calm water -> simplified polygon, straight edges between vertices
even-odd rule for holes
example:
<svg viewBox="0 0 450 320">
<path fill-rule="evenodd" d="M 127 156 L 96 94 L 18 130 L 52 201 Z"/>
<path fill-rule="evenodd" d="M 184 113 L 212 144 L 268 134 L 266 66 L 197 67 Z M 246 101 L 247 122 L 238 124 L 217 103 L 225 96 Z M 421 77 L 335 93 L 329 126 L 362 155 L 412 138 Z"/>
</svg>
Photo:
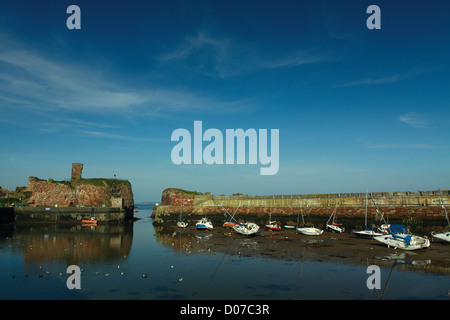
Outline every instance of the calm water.
<svg viewBox="0 0 450 320">
<path fill-rule="evenodd" d="M 27 227 L 16 226 L 15 230 L 0 235 L 0 299 L 163 299 L 167 300 L 178 299 L 186 300 L 221 299 L 229 300 L 242 299 L 366 299 L 379 299 L 383 290 L 383 299 L 449 299 L 450 276 L 393 269 L 389 278 L 390 268 L 381 268 L 381 290 L 369 290 L 366 285 L 368 266 L 340 263 L 305 261 L 283 261 L 269 258 L 241 257 L 212 250 L 183 250 L 176 236 L 169 242 L 157 233 L 150 217 L 152 206 L 140 206 L 137 216 L 143 219 L 120 226 L 100 226 L 94 229 L 51 225 Z M 68 265 L 76 264 L 82 269 L 81 290 L 69 290 L 66 285 Z M 209 241 L 197 239 L 191 241 Z"/>
</svg>

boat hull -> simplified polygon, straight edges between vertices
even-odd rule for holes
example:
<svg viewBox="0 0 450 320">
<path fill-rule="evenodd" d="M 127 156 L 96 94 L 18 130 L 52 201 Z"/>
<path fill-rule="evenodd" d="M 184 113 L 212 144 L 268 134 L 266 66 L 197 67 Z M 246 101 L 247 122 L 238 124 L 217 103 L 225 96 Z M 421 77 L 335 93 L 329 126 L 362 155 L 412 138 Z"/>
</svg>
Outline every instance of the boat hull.
<svg viewBox="0 0 450 320">
<path fill-rule="evenodd" d="M 186 222 L 178 221 L 177 224 L 178 227 L 182 228 L 186 228 L 188 225 L 188 223 Z"/>
<path fill-rule="evenodd" d="M 281 227 L 275 224 L 270 224 L 272 225 L 266 225 L 266 228 L 273 231 L 277 231 L 281 230 Z"/>
<path fill-rule="evenodd" d="M 317 236 L 322 234 L 323 232 L 323 230 L 317 228 L 309 227 L 304 227 L 302 228 L 297 228 L 297 231 L 302 234 L 306 235 Z"/>
<path fill-rule="evenodd" d="M 354 230 L 353 233 L 355 236 L 363 238 L 372 238 L 378 236 L 383 236 L 384 234 L 380 232 L 377 232 L 373 230 Z"/>
<path fill-rule="evenodd" d="M 398 234 L 394 235 L 390 234 L 388 235 L 378 236 L 374 237 L 374 239 L 385 244 L 389 247 L 399 248 L 405 250 L 415 250 L 428 248 L 430 245 L 430 241 L 425 238 L 413 235 L 403 234 Z"/>
<path fill-rule="evenodd" d="M 449 242 L 450 242 L 450 232 L 443 232 L 441 233 L 432 233 L 432 236 L 435 238 Z"/>
<path fill-rule="evenodd" d="M 239 224 L 234 226 L 233 229 L 233 230 L 239 234 L 246 236 L 250 236 L 258 234 L 260 232 L 260 228 L 257 224 L 253 223 L 247 223 L 245 224 Z"/>
<path fill-rule="evenodd" d="M 206 218 L 203 218 L 196 223 L 196 228 L 200 230 L 212 230 L 213 228 L 213 226 L 211 222 Z"/>
<path fill-rule="evenodd" d="M 234 222 L 228 221 L 224 223 L 223 226 L 223 227 L 227 227 L 232 228 L 237 225 L 239 224 Z"/>
<path fill-rule="evenodd" d="M 344 228 L 336 225 L 331 224 L 327 224 L 327 226 L 326 224 L 327 230 L 338 233 L 342 233 L 344 232 Z"/>
</svg>

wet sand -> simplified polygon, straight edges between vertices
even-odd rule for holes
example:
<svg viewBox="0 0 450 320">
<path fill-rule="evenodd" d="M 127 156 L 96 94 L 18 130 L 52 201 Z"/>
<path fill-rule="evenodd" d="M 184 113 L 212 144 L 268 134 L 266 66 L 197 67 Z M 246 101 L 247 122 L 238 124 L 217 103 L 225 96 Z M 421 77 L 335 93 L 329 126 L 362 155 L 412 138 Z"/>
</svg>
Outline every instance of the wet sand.
<svg viewBox="0 0 450 320">
<path fill-rule="evenodd" d="M 203 253 L 225 253 L 242 257 L 261 257 L 271 259 L 279 259 L 287 261 L 296 261 L 301 260 L 334 262 L 369 265 L 374 264 L 390 268 L 394 263 L 400 267 L 423 272 L 431 272 L 450 276 L 450 243 L 434 240 L 430 237 L 431 244 L 429 248 L 412 251 L 390 248 L 375 240 L 355 237 L 351 232 L 335 233 L 325 231 L 321 236 L 309 236 L 300 234 L 294 229 L 283 229 L 279 231 L 273 231 L 262 228 L 260 234 L 251 237 L 247 237 L 237 234 L 230 228 L 217 227 L 210 231 L 198 230 L 191 226 L 183 229 L 175 226 L 166 226 L 154 229 L 160 234 L 160 241 L 188 254 Z"/>
</svg>

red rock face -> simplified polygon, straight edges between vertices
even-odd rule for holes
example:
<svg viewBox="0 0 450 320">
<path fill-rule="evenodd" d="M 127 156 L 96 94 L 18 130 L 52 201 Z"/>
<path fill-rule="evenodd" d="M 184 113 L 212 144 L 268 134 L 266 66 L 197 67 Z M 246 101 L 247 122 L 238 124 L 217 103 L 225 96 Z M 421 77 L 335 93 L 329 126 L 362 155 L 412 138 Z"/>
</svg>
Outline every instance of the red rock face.
<svg viewBox="0 0 450 320">
<path fill-rule="evenodd" d="M 31 206 L 56 206 L 64 207 L 75 206 L 100 207 L 102 206 L 111 207 L 111 197 L 120 197 L 124 199 L 123 203 L 124 209 L 131 209 L 134 205 L 133 195 L 130 183 L 120 183 L 117 187 L 112 187 L 106 183 L 97 182 L 96 184 L 88 183 L 58 182 L 41 180 L 34 177 L 30 177 L 27 191 L 33 192 L 28 203 Z"/>
<path fill-rule="evenodd" d="M 29 200 L 29 205 L 34 206 L 53 206 L 57 205 L 63 207 L 79 205 L 76 197 L 75 190 L 71 188 L 68 184 L 56 183 L 38 179 L 30 176 L 29 180 L 29 184 L 26 191 L 31 191 L 32 195 Z"/>
<path fill-rule="evenodd" d="M 162 194 L 161 205 L 181 206 L 181 202 L 184 206 L 192 206 L 194 201 L 194 195 L 192 194 L 187 194 L 180 190 L 176 189 L 165 189 Z"/>
</svg>

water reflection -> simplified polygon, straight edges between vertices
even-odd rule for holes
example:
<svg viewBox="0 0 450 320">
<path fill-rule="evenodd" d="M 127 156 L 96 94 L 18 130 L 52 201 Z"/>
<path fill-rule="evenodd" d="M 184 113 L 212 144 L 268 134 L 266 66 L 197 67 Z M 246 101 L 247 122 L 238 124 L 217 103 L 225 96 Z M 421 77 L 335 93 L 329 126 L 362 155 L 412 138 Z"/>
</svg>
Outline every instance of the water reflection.
<svg viewBox="0 0 450 320">
<path fill-rule="evenodd" d="M 118 259 L 122 259 L 128 255 L 131 249 L 133 236 L 133 223 L 126 223 L 117 225 L 101 225 L 94 227 L 86 227 L 54 224 L 48 225 L 24 226 L 16 225 L 11 236 L 13 242 L 15 246 L 22 248 L 23 252 L 23 258 L 25 263 L 48 262 L 65 262 L 69 265 L 74 264 L 80 264 L 84 262 L 100 262 L 113 261 Z"/>
</svg>

